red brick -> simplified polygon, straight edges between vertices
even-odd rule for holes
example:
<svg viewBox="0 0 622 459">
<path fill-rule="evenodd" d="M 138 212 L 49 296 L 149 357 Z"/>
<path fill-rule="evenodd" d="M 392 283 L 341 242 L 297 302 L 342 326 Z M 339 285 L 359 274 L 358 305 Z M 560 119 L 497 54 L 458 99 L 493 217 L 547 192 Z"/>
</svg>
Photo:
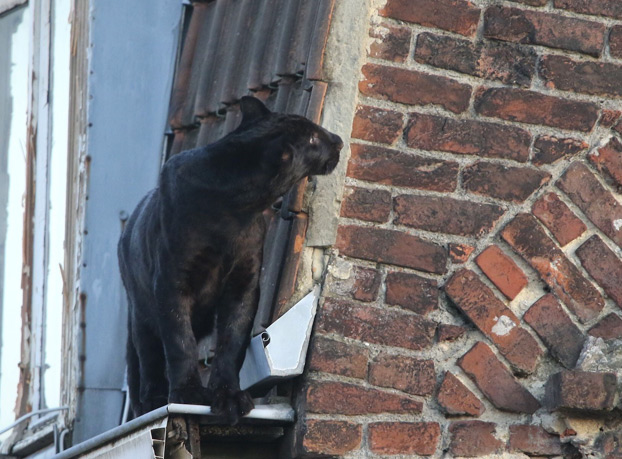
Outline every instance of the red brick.
<svg viewBox="0 0 622 459">
<path fill-rule="evenodd" d="M 610 179 L 618 188 L 619 191 L 622 186 L 622 144 L 616 137 L 612 137 L 608 143 L 608 144 L 587 156 L 590 161 L 605 177 Z"/>
<path fill-rule="evenodd" d="M 562 372 L 551 375 L 545 386 L 545 397 L 547 407 L 554 410 L 561 409 L 568 409 L 580 411 L 610 411 L 614 406 L 614 401 L 616 390 L 616 375 L 612 373 L 607 373 L 576 371 L 562 371 Z"/>
<path fill-rule="evenodd" d="M 609 128 L 613 127 L 622 115 L 622 111 L 615 110 L 603 109 L 602 112 L 601 117 L 599 121 L 599 125 L 604 127 Z"/>
<path fill-rule="evenodd" d="M 574 101 L 546 95 L 536 92 L 519 89 L 507 88 L 491 88 L 478 91 L 476 95 L 475 106 L 476 111 L 482 115 L 496 117 L 507 120 L 539 125 L 545 125 L 565 129 L 589 132 L 596 122 L 598 115 L 598 107 L 590 102 Z"/>
<path fill-rule="evenodd" d="M 359 90 L 364 95 L 400 103 L 412 105 L 438 105 L 455 113 L 460 113 L 466 110 L 469 104 L 471 92 L 471 87 L 449 78 L 423 73 L 416 71 L 368 63 L 363 66 L 362 71 L 364 77 L 359 83 Z"/>
<path fill-rule="evenodd" d="M 462 174 L 463 178 L 463 188 L 474 193 L 512 202 L 522 202 L 541 186 L 549 181 L 551 176 L 547 173 L 539 170 L 523 167 L 511 167 L 493 163 L 482 162 L 478 162 L 469 166 L 465 167 Z"/>
<path fill-rule="evenodd" d="M 438 308 L 438 287 L 436 281 L 421 277 L 414 274 L 399 272 L 392 272 L 387 275 L 386 282 L 386 296 L 385 303 L 393 305 L 398 305 L 417 313 L 424 315 Z"/>
<path fill-rule="evenodd" d="M 585 141 L 569 138 L 558 138 L 553 136 L 545 135 L 537 138 L 534 144 L 534 153 L 533 164 L 538 165 L 551 164 L 561 159 L 575 156 L 581 153 L 587 149 L 588 145 Z"/>
<path fill-rule="evenodd" d="M 437 328 L 438 332 L 437 334 L 439 343 L 440 342 L 454 341 L 463 336 L 466 331 L 466 328 L 462 326 L 449 324 L 439 324 Z"/>
<path fill-rule="evenodd" d="M 406 142 L 409 147 L 426 150 L 451 152 L 450 153 L 502 158 L 524 162 L 528 160 L 531 137 L 527 131 L 519 128 L 491 123 L 472 120 L 457 120 L 440 116 L 411 113 L 405 132 Z"/>
<path fill-rule="evenodd" d="M 354 415 L 384 413 L 420 413 L 423 406 L 422 402 L 413 399 L 406 396 L 402 396 L 376 389 L 368 388 L 353 384 L 347 383 L 327 381 L 311 381 L 306 392 L 306 398 L 308 411 L 314 413 L 348 415 Z"/>
<path fill-rule="evenodd" d="M 434 27 L 458 33 L 463 35 L 470 36 L 475 34 L 480 15 L 480 10 L 473 5 L 470 1 L 462 0 L 388 0 L 383 8 L 379 13 L 383 16 L 418 24 Z"/>
<path fill-rule="evenodd" d="M 619 246 L 622 246 L 622 229 L 619 225 L 622 221 L 622 206 L 612 194 L 601 185 L 593 173 L 583 163 L 575 162 L 569 167 L 560 180 L 556 183 L 557 187 L 566 193 L 570 198 L 596 226 Z"/>
<path fill-rule="evenodd" d="M 466 262 L 475 249 L 475 247 L 466 244 L 450 243 L 449 246 L 449 255 L 452 262 L 458 264 L 462 264 Z"/>
<path fill-rule="evenodd" d="M 373 269 L 356 267 L 354 273 L 355 279 L 351 294 L 354 299 L 367 302 L 375 301 L 377 297 L 381 282 L 381 276 L 379 272 Z"/>
<path fill-rule="evenodd" d="M 611 313 L 606 316 L 599 322 L 591 328 L 589 329 L 588 333 L 592 336 L 606 340 L 622 339 L 622 318 L 615 313 Z"/>
<path fill-rule="evenodd" d="M 487 248 L 476 258 L 476 262 L 484 273 L 507 298 L 512 299 L 527 285 L 528 281 L 526 276 L 513 260 L 506 255 L 498 246 L 492 245 Z"/>
<path fill-rule="evenodd" d="M 356 144 L 351 144 L 351 155 L 347 170 L 347 175 L 356 179 L 396 186 L 435 191 L 453 191 L 456 187 L 459 166 L 456 162 L 418 156 L 378 147 Z"/>
<path fill-rule="evenodd" d="M 369 52 L 370 57 L 398 62 L 404 62 L 409 54 L 411 37 L 411 30 L 407 27 L 397 26 L 383 22 L 377 25 L 373 25 L 370 30 L 370 37 L 375 38 L 370 45 Z"/>
<path fill-rule="evenodd" d="M 479 416 L 485 411 L 485 407 L 479 399 L 455 376 L 451 372 L 446 372 L 437 397 L 438 403 L 448 415 L 454 415 Z"/>
<path fill-rule="evenodd" d="M 564 246 L 578 237 L 586 231 L 586 226 L 568 207 L 556 194 L 551 192 L 544 195 L 532 205 L 532 212 L 551 232 L 561 246 Z"/>
<path fill-rule="evenodd" d="M 440 438 L 441 432 L 439 424 L 434 422 L 378 422 L 369 424 L 369 446 L 372 452 L 385 455 L 405 454 L 409 455 L 432 456 L 435 452 Z"/>
<path fill-rule="evenodd" d="M 557 456 L 562 454 L 560 437 L 549 433 L 540 426 L 528 425 L 512 425 L 509 429 L 510 437 L 509 444 L 511 451 L 518 451 L 526 453 L 532 456 Z"/>
<path fill-rule="evenodd" d="M 469 236 L 480 236 L 489 232 L 504 213 L 504 209 L 495 205 L 455 199 L 446 197 L 405 195 L 401 195 L 394 198 L 394 208 L 395 214 L 394 223 L 433 232 Z"/>
<path fill-rule="evenodd" d="M 622 135 L 622 121 L 619 121 L 612 129 L 617 132 L 617 133 Z"/>
<path fill-rule="evenodd" d="M 523 387 L 519 384 L 507 369 L 497 358 L 489 347 L 481 342 L 477 342 L 457 363 L 475 383 L 481 391 L 498 409 L 512 412 L 533 414 L 540 406 L 539 402 Z"/>
<path fill-rule="evenodd" d="M 497 346 L 501 353 L 519 372 L 530 373 L 535 369 L 542 351 L 533 337 L 524 329 L 520 325 L 520 321 L 509 308 L 505 306 L 483 282 L 479 279 L 475 273 L 466 269 L 462 269 L 455 273 L 446 284 L 444 288 L 451 301 Z"/>
<path fill-rule="evenodd" d="M 369 227 L 347 226 L 340 226 L 338 230 L 336 246 L 343 255 L 405 267 L 438 274 L 446 273 L 447 253 L 445 248 L 439 245 L 402 232 Z"/>
<path fill-rule="evenodd" d="M 317 329 L 322 333 L 336 333 L 346 337 L 366 342 L 415 350 L 421 350 L 432 345 L 435 332 L 436 324 L 431 321 L 414 314 L 401 311 L 397 309 L 383 309 L 366 305 L 360 305 L 345 301 L 327 298 L 319 313 Z"/>
<path fill-rule="evenodd" d="M 306 427 L 303 442 L 303 448 L 306 453 L 337 455 L 341 456 L 348 452 L 358 448 L 362 440 L 362 426 L 355 423 L 344 421 L 320 420 L 313 419 L 306 421 Z"/>
<path fill-rule="evenodd" d="M 318 335 L 313 338 L 311 347 L 309 369 L 314 371 L 318 371 L 362 379 L 366 378 L 367 372 L 369 350 L 365 346 L 349 344 L 337 341 Z"/>
<path fill-rule="evenodd" d="M 580 13 L 601 16 L 606 16 L 618 19 L 622 19 L 622 4 L 617 0 L 554 0 L 554 6 L 557 8 L 561 8 Z"/>
<path fill-rule="evenodd" d="M 394 143 L 402 133 L 403 115 L 398 112 L 369 106 L 359 105 L 356 110 L 352 131 L 352 137 L 369 141 L 390 144 Z"/>
<path fill-rule="evenodd" d="M 556 245 L 553 240 L 548 237 L 532 215 L 520 214 L 502 230 L 501 236 L 540 274 L 542 279 L 551 289 L 577 317 L 583 324 L 595 318 L 604 306 L 604 302 L 599 293 L 591 283 L 585 279 L 575 265 L 571 263 Z"/>
<path fill-rule="evenodd" d="M 539 62 L 539 75 L 544 81 L 547 87 L 563 90 L 594 95 L 603 95 L 611 97 L 622 97 L 622 86 L 619 82 L 622 78 L 622 66 L 609 63 L 576 61 L 563 56 L 549 55 L 541 58 Z"/>
<path fill-rule="evenodd" d="M 436 377 L 433 361 L 416 359 L 404 356 L 381 353 L 369 364 L 369 382 L 376 386 L 396 389 L 411 394 L 423 396 L 431 395 L 435 391 Z"/>
<path fill-rule="evenodd" d="M 610 52 L 613 57 L 618 58 L 622 58 L 622 25 L 614 25 L 611 30 L 609 38 Z"/>
<path fill-rule="evenodd" d="M 376 269 L 370 268 L 365 268 L 358 266 L 351 266 L 349 274 L 345 277 L 331 275 L 330 280 L 330 284 L 332 291 L 339 295 L 344 295 L 360 301 L 370 302 L 376 300 L 381 282 L 381 274 Z"/>
<path fill-rule="evenodd" d="M 356 187 L 345 187 L 344 194 L 340 215 L 343 217 L 353 218 L 366 221 L 380 222 L 381 223 L 388 221 L 392 206 L 391 193 L 386 190 L 374 190 Z"/>
<path fill-rule="evenodd" d="M 534 303 L 524 315 L 523 318 L 536 332 L 550 351 L 551 355 L 561 362 L 566 368 L 573 369 L 579 357 L 585 341 L 585 338 L 581 332 L 575 325 L 552 294 L 547 294 Z"/>
<path fill-rule="evenodd" d="M 457 421 L 450 424 L 449 429 L 451 436 L 449 451 L 452 456 L 471 457 L 485 456 L 502 452 L 504 448 L 503 442 L 495 437 L 496 429 L 496 424 L 488 422 L 478 421 Z"/>
<path fill-rule="evenodd" d="M 498 6 L 491 6 L 485 11 L 484 20 L 484 36 L 488 38 L 533 45 L 540 45 L 585 53 L 594 56 L 600 56 L 604 43 L 605 24 L 536 11 Z"/>
<path fill-rule="evenodd" d="M 615 254 L 600 238 L 598 235 L 594 235 L 576 250 L 576 254 L 580 260 L 583 266 L 594 280 L 600 285 L 608 296 L 615 301 L 618 306 L 622 309 L 622 285 L 620 281 L 622 278 L 622 261 Z"/>
<path fill-rule="evenodd" d="M 518 84 L 524 86 L 529 86 L 535 70 L 536 53 L 532 49 L 522 48 L 515 45 L 501 43 L 489 42 L 483 45 L 471 41 L 424 32 L 418 35 L 414 58 L 418 62 L 492 80 L 498 80 L 507 84 Z"/>
</svg>

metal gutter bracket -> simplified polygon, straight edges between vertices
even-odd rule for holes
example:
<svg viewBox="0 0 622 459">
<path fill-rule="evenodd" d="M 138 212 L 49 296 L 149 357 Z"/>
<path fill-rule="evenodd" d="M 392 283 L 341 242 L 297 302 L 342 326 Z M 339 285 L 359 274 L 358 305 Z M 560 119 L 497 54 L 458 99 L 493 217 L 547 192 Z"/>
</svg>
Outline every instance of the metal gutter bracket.
<svg viewBox="0 0 622 459">
<path fill-rule="evenodd" d="M 261 389 L 280 380 L 288 379 L 300 375 L 303 371 L 312 328 L 316 312 L 319 295 L 319 286 L 317 286 L 264 331 L 251 339 L 251 342 L 247 350 L 245 359 L 239 374 L 241 389 Z"/>
</svg>

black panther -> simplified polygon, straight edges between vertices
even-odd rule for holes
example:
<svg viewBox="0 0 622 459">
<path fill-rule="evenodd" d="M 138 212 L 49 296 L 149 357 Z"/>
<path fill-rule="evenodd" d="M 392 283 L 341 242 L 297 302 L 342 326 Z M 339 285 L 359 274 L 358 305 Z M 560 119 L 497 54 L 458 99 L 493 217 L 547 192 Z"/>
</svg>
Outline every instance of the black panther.
<svg viewBox="0 0 622 459">
<path fill-rule="evenodd" d="M 127 355 L 129 391 L 133 415 L 138 416 L 168 403 L 206 404 L 233 424 L 254 407 L 250 394 L 240 390 L 238 374 L 244 358 L 257 308 L 265 224 L 262 212 L 305 176 L 328 174 L 336 167 L 343 144 L 340 138 L 301 116 L 273 113 L 258 99 L 244 96 L 240 102 L 242 120 L 238 128 L 215 143 L 178 154 L 164 164 L 157 187 L 145 196 L 129 218 L 118 245 L 120 271 L 129 301 Z M 199 375 L 197 341 L 211 332 L 215 325 L 217 334 L 216 350 L 208 385 L 203 388 Z"/>
</svg>

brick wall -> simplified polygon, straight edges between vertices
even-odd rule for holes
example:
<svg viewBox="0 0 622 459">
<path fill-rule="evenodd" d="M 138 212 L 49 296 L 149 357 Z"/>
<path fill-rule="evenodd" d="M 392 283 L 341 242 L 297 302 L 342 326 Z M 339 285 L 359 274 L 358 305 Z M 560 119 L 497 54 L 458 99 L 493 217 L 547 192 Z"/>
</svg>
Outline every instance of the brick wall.
<svg viewBox="0 0 622 459">
<path fill-rule="evenodd" d="M 366 60 L 360 71 L 359 96 L 350 142 L 351 146 L 337 239 L 328 268 L 308 366 L 299 391 L 299 419 L 295 439 L 296 454 L 377 457 L 395 455 L 445 457 L 503 454 L 507 456 L 622 457 L 622 428 L 618 396 L 622 372 L 622 187 L 622 2 L 614 0 L 389 0 L 372 11 Z"/>
</svg>

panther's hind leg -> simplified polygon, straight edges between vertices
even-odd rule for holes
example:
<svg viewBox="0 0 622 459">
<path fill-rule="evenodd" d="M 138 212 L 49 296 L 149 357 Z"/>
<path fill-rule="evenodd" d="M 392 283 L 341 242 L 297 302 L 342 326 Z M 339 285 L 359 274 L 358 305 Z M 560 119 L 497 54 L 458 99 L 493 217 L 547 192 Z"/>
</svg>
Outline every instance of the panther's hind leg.
<svg viewBox="0 0 622 459">
<path fill-rule="evenodd" d="M 168 403 L 168 383 L 165 370 L 166 367 L 162 343 L 160 338 L 145 322 L 135 318 L 132 320 L 131 341 L 133 344 L 138 361 L 139 386 L 138 397 L 140 409 L 138 413 L 135 409 L 134 414 L 138 416 L 165 405 Z M 134 384 L 134 389 L 131 388 L 130 397 L 136 397 L 134 393 L 136 385 Z M 130 373 L 128 368 L 128 383 Z"/>
</svg>

